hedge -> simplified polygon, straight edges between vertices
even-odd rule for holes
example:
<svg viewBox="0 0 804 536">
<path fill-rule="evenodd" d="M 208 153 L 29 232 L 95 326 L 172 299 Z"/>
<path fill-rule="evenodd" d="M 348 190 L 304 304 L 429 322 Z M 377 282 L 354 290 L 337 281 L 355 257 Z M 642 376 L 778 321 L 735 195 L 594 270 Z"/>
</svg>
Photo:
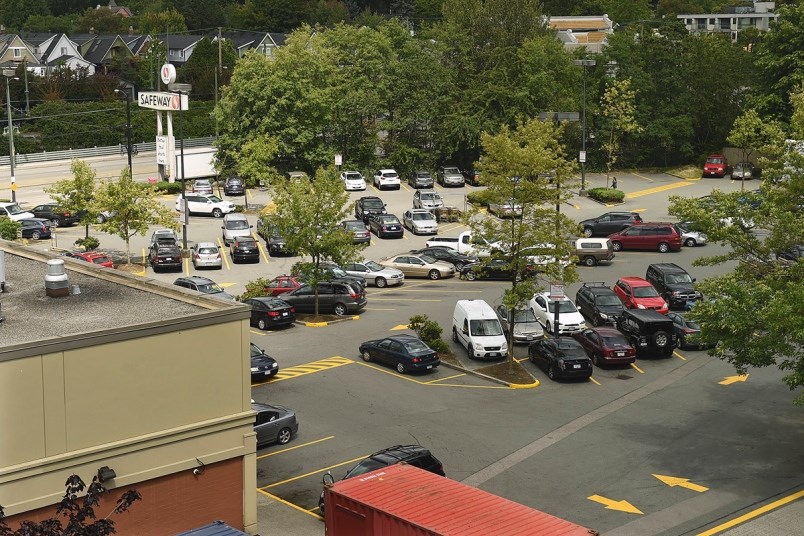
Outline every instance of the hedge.
<svg viewBox="0 0 804 536">
<path fill-rule="evenodd" d="M 606 188 L 593 188 L 588 190 L 588 196 L 593 199 L 605 203 L 619 203 L 623 202 L 626 193 L 618 189 Z"/>
</svg>

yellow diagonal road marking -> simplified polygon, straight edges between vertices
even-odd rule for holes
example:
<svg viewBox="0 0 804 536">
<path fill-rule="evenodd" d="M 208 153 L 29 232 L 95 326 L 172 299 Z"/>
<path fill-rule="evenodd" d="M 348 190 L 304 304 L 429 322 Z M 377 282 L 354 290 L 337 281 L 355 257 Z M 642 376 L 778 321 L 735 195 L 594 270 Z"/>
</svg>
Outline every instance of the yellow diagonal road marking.
<svg viewBox="0 0 804 536">
<path fill-rule="evenodd" d="M 310 472 L 264 486 L 261 488 L 257 488 L 263 490 L 301 479 L 316 474 L 325 472 L 334 468 L 336 468 L 359 461 L 367 457 L 369 455 L 364 455 L 357 458 L 343 462 Z"/>
<path fill-rule="evenodd" d="M 269 493 L 262 489 L 258 488 L 257 487 L 257 491 L 273 499 L 274 500 L 286 505 L 299 511 L 312 516 L 318 519 L 321 519 L 321 516 L 283 499 L 279 497 Z"/>
<path fill-rule="evenodd" d="M 322 371 L 354 363 L 354 361 L 343 357 L 338 356 L 330 358 L 324 359 L 302 365 L 287 368 L 282 370 L 269 381 L 272 383 Z"/>
<path fill-rule="evenodd" d="M 631 199 L 662 192 L 665 191 L 688 186 L 691 184 L 685 181 L 680 181 L 672 183 L 647 189 L 629 193 L 624 196 L 628 199 Z"/>
<path fill-rule="evenodd" d="M 291 447 L 268 453 L 263 455 L 257 456 L 257 459 L 260 459 L 272 456 L 286 452 L 300 448 L 325 441 L 333 438 L 336 436 L 329 436 L 319 439 L 315 440 L 305 443 Z"/>
</svg>

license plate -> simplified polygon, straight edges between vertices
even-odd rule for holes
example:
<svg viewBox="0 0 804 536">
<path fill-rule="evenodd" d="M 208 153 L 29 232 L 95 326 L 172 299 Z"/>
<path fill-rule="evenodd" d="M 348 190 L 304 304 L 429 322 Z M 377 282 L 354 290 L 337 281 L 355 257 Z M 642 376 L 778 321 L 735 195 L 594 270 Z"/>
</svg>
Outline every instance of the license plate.
<svg viewBox="0 0 804 536">
<path fill-rule="evenodd" d="M 429 369 L 432 369 L 432 365 L 429 365 L 425 368 Z"/>
<path fill-rule="evenodd" d="M 582 365 L 576 364 L 572 366 L 574 367 L 572 368 L 576 369 L 580 369 Z"/>
<path fill-rule="evenodd" d="M 271 371 L 267 371 L 263 373 L 265 374 L 264 375 L 268 376 L 272 374 L 272 372 Z"/>
<path fill-rule="evenodd" d="M 617 351 L 619 352 L 616 352 L 616 354 L 618 357 L 622 357 L 625 356 L 625 352 L 621 351 Z"/>
<path fill-rule="evenodd" d="M 165 262 L 170 261 L 174 260 L 172 259 L 174 258 L 165 258 L 164 260 Z"/>
<path fill-rule="evenodd" d="M 283 316 L 287 316 L 288 314 L 287 312 L 283 312 L 282 315 Z"/>
<path fill-rule="evenodd" d="M 243 251 L 243 253 L 248 253 L 251 251 L 247 248 L 245 248 L 241 251 Z"/>
<path fill-rule="evenodd" d="M 492 352 L 487 354 L 489 355 L 487 356 L 492 357 L 498 357 L 499 355 L 499 353 L 497 352 Z"/>
<path fill-rule="evenodd" d="M 525 338 L 529 341 L 533 340 L 533 336 L 531 335 L 529 335 Z"/>
</svg>

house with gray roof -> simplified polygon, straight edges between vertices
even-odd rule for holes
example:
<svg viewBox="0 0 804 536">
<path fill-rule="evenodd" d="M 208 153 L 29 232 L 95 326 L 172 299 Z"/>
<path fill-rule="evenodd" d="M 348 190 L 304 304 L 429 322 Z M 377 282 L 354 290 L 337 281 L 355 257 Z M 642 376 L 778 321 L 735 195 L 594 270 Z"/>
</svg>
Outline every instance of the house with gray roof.
<svg viewBox="0 0 804 536">
<path fill-rule="evenodd" d="M 123 57 L 131 57 L 132 53 L 125 41 L 120 35 L 95 35 L 87 36 L 85 34 L 69 36 L 71 40 L 78 45 L 80 51 L 84 59 L 94 64 L 96 68 L 106 72 L 107 68 L 115 59 Z"/>
<path fill-rule="evenodd" d="M 30 67 L 28 70 L 39 76 L 45 76 L 54 70 L 68 68 L 74 71 L 84 70 L 90 76 L 95 73 L 95 65 L 83 58 L 78 46 L 62 32 L 54 34 L 21 34 L 22 39 L 31 46 L 38 61 L 38 65 Z"/>
<path fill-rule="evenodd" d="M 223 32 L 222 38 L 232 43 L 239 57 L 243 57 L 247 51 L 254 50 L 267 57 L 272 57 L 275 51 L 285 44 L 286 34 L 280 33 L 238 31 L 234 32 Z M 213 41 L 217 41 L 217 35 L 213 37 Z"/>
</svg>

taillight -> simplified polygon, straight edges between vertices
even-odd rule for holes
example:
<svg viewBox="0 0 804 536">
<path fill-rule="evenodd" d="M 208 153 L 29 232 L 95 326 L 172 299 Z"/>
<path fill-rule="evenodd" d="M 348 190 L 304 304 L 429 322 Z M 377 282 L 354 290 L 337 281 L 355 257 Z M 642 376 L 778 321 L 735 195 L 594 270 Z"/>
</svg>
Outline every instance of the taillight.
<svg viewBox="0 0 804 536">
<path fill-rule="evenodd" d="M 353 291 L 350 292 L 350 297 L 354 299 L 356 299 L 361 295 L 358 293 L 356 293 Z"/>
<path fill-rule="evenodd" d="M 414 357 L 412 360 L 413 363 L 419 363 L 421 360 L 421 358 L 419 357 Z"/>
<path fill-rule="evenodd" d="M 63 216 L 68 217 L 70 216 L 70 213 L 68 212 L 63 212 Z"/>
<path fill-rule="evenodd" d="M 268 317 L 278 317 L 280 313 L 276 311 L 269 311 L 267 314 Z"/>
<path fill-rule="evenodd" d="M 290 310 L 291 313 L 295 313 L 296 312 L 295 307 L 292 307 Z"/>
</svg>

